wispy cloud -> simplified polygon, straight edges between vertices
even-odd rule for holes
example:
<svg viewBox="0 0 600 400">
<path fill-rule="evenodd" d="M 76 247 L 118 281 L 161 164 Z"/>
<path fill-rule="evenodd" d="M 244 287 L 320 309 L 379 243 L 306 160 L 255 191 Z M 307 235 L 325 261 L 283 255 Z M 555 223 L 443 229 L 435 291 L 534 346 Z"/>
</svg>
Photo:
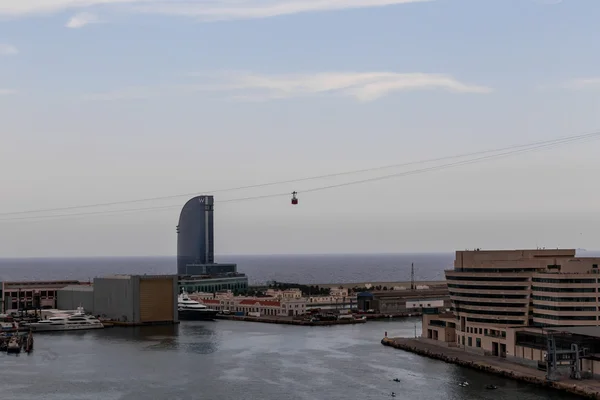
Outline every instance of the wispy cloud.
<svg viewBox="0 0 600 400">
<path fill-rule="evenodd" d="M 82 12 L 75 15 L 66 23 L 65 27 L 75 29 L 81 28 L 89 24 L 96 23 L 100 22 L 99 18 L 94 14 L 86 12 Z"/>
<path fill-rule="evenodd" d="M 377 72 L 327 72 L 312 74 L 266 75 L 250 73 L 231 73 L 214 75 L 200 74 L 201 82 L 188 85 L 178 85 L 158 87 L 137 87 L 112 92 L 92 94 L 84 97 L 88 100 L 108 100 L 141 99 L 185 92 L 204 91 L 222 92 L 226 97 L 244 101 L 253 100 L 269 100 L 326 95 L 335 95 L 349 97 L 361 102 L 370 102 L 398 91 L 431 90 L 435 89 L 458 93 L 473 93 L 477 94 L 488 93 L 493 90 L 489 87 L 465 83 L 445 74 L 409 73 Z"/>
<path fill-rule="evenodd" d="M 10 89 L 4 89 L 0 88 L 0 96 L 12 95 L 18 93 L 14 90 Z"/>
<path fill-rule="evenodd" d="M 0 15 L 19 16 L 34 14 L 44 14 L 87 7 L 97 7 L 114 8 L 118 7 L 119 11 L 153 13 L 191 17 L 204 21 L 263 18 L 299 13 L 388 6 L 401 4 L 434 1 L 432 0 L 17 0 L 0 0 Z"/>
<path fill-rule="evenodd" d="M 223 90 L 229 91 L 238 98 L 271 99 L 278 99 L 329 94 L 351 97 L 362 102 L 373 101 L 395 92 L 402 91 L 439 89 L 459 93 L 490 93 L 492 88 L 464 83 L 446 74 L 408 73 L 378 72 L 326 72 L 328 73 L 282 75 L 263 75 L 247 73 L 224 75 Z"/>
<path fill-rule="evenodd" d="M 0 56 L 13 55 L 18 53 L 18 49 L 14 46 L 13 45 L 5 44 L 0 43 Z"/>
<path fill-rule="evenodd" d="M 563 86 L 564 88 L 576 90 L 581 89 L 596 88 L 600 89 L 600 77 L 594 77 L 590 78 L 576 79 L 566 82 Z"/>
<path fill-rule="evenodd" d="M 535 3 L 542 5 L 554 5 L 559 4 L 563 2 L 563 0 L 531 0 Z"/>
</svg>

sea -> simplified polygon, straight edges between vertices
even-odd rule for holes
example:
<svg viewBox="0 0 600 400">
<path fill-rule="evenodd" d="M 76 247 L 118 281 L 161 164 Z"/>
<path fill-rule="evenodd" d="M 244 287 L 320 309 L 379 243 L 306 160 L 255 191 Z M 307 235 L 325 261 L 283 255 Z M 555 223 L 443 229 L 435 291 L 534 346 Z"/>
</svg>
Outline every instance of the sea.
<svg viewBox="0 0 600 400">
<path fill-rule="evenodd" d="M 315 284 L 386 282 L 409 281 L 411 277 L 411 264 L 414 264 L 415 279 L 419 281 L 444 280 L 444 270 L 453 268 L 454 253 L 419 254 L 351 254 L 313 255 L 225 255 L 217 257 L 218 262 L 227 263 L 237 263 L 238 271 L 246 274 L 251 285 L 262 284 L 272 280 L 283 282 Z M 0 281 L 69 279 L 86 281 L 101 276 L 116 274 L 176 274 L 176 257 L 108 257 L 86 258 L 20 258 L 16 259 L 0 258 Z"/>
</svg>

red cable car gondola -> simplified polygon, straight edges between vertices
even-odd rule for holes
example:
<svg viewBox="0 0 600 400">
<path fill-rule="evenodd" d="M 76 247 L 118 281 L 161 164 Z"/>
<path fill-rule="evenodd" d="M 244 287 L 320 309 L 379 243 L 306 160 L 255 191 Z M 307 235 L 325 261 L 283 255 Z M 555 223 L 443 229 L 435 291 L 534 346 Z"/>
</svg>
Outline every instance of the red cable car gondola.
<svg viewBox="0 0 600 400">
<path fill-rule="evenodd" d="M 292 205 L 296 205 L 298 204 L 298 200 L 296 196 L 297 192 L 295 190 L 293 193 L 292 191 L 292 196 L 291 203 Z"/>
</svg>

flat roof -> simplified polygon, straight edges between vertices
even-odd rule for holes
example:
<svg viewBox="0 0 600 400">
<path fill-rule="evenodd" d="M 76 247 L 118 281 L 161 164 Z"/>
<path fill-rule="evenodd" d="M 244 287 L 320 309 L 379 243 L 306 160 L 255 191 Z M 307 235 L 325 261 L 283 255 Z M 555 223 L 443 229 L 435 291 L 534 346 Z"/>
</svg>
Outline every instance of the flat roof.
<svg viewBox="0 0 600 400">
<path fill-rule="evenodd" d="M 600 326 L 579 326 L 577 327 L 546 327 L 543 329 L 547 331 L 558 332 L 565 332 L 578 335 L 587 336 L 598 338 L 600 338 Z"/>
</svg>

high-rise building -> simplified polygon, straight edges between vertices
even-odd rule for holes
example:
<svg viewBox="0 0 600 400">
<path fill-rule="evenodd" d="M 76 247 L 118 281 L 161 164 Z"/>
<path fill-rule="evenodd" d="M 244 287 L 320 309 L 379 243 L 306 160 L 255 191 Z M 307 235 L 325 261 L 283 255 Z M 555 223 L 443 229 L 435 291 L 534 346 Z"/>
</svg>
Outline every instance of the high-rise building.
<svg viewBox="0 0 600 400">
<path fill-rule="evenodd" d="M 177 227 L 178 238 L 177 241 L 177 269 L 179 275 L 187 274 L 187 267 L 193 265 L 214 264 L 214 231 L 213 214 L 214 200 L 213 196 L 208 196 L 204 195 L 192 198 L 185 204 L 180 214 L 179 223 Z"/>
<path fill-rule="evenodd" d="M 214 223 L 213 219 L 214 205 L 214 198 L 208 194 L 191 198 L 184 206 L 180 214 L 179 223 L 177 227 L 177 271 L 180 288 L 189 291 L 208 291 L 215 292 L 221 290 L 246 290 L 248 286 L 248 280 L 245 274 L 237 273 L 237 264 L 223 264 L 215 262 L 214 251 Z"/>
</svg>

